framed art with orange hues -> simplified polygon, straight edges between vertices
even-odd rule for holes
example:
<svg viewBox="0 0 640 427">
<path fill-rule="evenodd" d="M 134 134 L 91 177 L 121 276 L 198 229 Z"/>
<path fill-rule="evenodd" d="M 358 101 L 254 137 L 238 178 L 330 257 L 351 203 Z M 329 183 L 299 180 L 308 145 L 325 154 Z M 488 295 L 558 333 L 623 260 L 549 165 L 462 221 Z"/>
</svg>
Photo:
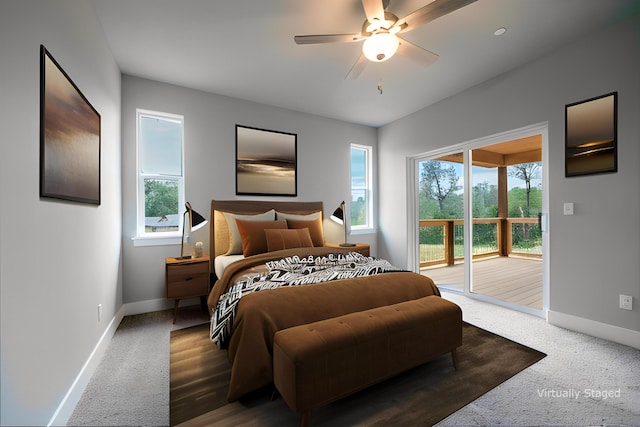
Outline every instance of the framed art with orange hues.
<svg viewBox="0 0 640 427">
<path fill-rule="evenodd" d="M 101 185 L 100 175 L 101 131 L 101 118 L 99 114 L 45 47 L 40 45 L 40 197 L 58 199 L 100 205 Z"/>
</svg>

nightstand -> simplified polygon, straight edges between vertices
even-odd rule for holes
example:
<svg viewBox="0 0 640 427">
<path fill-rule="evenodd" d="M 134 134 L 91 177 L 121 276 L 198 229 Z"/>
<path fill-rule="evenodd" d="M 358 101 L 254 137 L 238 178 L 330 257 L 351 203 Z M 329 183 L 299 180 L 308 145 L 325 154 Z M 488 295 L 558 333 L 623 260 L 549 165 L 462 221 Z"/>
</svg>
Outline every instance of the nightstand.
<svg viewBox="0 0 640 427">
<path fill-rule="evenodd" d="M 325 246 L 327 247 L 348 249 L 354 252 L 358 252 L 364 256 L 370 256 L 370 245 L 368 244 L 360 243 L 356 243 L 355 246 L 347 246 L 349 247 L 340 246 L 340 244 L 335 243 L 331 243 L 325 242 Z"/>
<path fill-rule="evenodd" d="M 207 296 L 209 292 L 210 281 L 209 256 L 205 254 L 201 257 L 181 260 L 174 258 L 166 258 L 165 263 L 165 273 L 166 295 L 166 299 L 175 299 L 174 314 L 173 323 L 175 323 L 180 299 Z"/>
</svg>

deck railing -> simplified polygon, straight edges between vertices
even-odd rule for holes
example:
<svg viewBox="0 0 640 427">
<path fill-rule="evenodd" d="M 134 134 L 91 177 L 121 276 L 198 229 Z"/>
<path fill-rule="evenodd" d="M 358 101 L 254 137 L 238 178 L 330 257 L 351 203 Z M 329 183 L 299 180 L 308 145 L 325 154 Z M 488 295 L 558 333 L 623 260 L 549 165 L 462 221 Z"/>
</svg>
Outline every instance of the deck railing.
<svg viewBox="0 0 640 427">
<path fill-rule="evenodd" d="M 473 237 L 472 254 L 474 258 L 486 256 L 498 255 L 507 256 L 514 254 L 537 257 L 542 257 L 542 244 L 540 230 L 537 218 L 473 218 Z M 455 261 L 464 259 L 464 242 L 463 231 L 464 221 L 460 219 L 432 219 L 419 221 L 420 243 L 420 267 L 440 264 L 454 265 Z"/>
</svg>

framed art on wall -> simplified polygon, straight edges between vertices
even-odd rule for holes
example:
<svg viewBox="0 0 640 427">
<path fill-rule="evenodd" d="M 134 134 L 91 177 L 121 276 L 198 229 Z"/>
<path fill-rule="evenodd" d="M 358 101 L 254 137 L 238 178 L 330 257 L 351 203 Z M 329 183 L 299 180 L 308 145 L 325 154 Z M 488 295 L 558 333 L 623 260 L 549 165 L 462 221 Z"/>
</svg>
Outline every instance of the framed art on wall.
<svg viewBox="0 0 640 427">
<path fill-rule="evenodd" d="M 617 172 L 617 91 L 608 94 L 571 104 L 566 105 L 565 110 L 565 176 L 568 177 L 604 173 Z"/>
<path fill-rule="evenodd" d="M 40 197 L 59 199 L 100 205 L 101 182 L 100 171 L 101 117 L 70 78 L 42 44 L 40 50 Z"/>
<path fill-rule="evenodd" d="M 245 195 L 297 196 L 297 135 L 295 134 L 236 125 L 236 195 Z"/>
</svg>

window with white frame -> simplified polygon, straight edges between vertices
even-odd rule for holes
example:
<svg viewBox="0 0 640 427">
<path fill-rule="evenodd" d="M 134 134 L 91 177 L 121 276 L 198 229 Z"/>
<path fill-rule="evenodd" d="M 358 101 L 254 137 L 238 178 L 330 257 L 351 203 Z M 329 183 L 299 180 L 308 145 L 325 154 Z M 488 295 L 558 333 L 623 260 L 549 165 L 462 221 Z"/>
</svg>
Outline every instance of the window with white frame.
<svg viewBox="0 0 640 427">
<path fill-rule="evenodd" d="M 354 231 L 374 228 L 373 227 L 372 211 L 373 207 L 372 196 L 372 147 L 354 144 L 351 144 L 351 204 L 350 208 L 351 216 L 351 230 Z"/>
<path fill-rule="evenodd" d="M 181 208 L 184 204 L 183 129 L 184 121 L 183 116 L 165 113 L 142 110 L 137 110 L 138 185 L 137 190 L 138 205 L 137 222 L 137 237 L 169 238 L 180 237 L 181 223 L 182 219 Z"/>
</svg>

